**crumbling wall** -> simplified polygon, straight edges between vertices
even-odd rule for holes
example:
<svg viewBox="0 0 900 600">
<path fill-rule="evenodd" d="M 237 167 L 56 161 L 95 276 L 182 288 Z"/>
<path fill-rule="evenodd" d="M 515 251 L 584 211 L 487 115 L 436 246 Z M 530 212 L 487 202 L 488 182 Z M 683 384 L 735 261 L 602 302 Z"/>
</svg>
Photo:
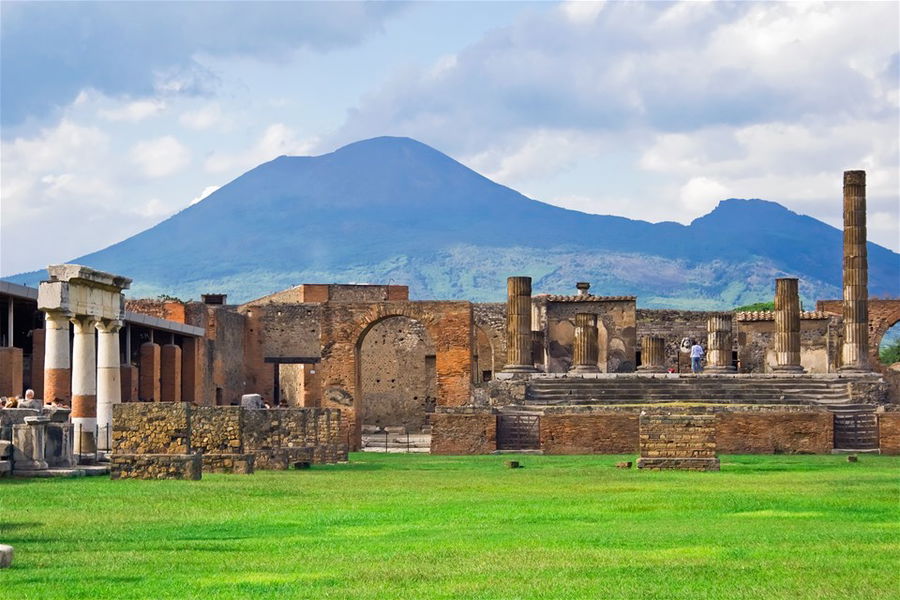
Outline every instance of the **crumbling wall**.
<svg viewBox="0 0 900 600">
<path fill-rule="evenodd" d="M 878 415 L 879 439 L 879 444 L 881 453 L 887 455 L 900 455 L 900 412 L 883 412 Z"/>
<path fill-rule="evenodd" d="M 547 372 L 558 373 L 567 372 L 572 363 L 574 336 L 574 321 L 576 312 L 598 315 L 598 366 L 602 372 L 634 372 L 637 345 L 635 301 L 633 297 L 594 297 L 582 301 L 570 296 L 538 296 L 533 299 L 534 313 L 532 327 L 539 331 L 544 340 L 544 357 L 536 357 L 536 362 L 543 362 Z"/>
<path fill-rule="evenodd" d="M 767 313 L 763 318 L 736 318 L 740 371 L 748 373 L 765 373 L 771 371 L 770 366 L 776 364 L 775 351 L 775 325 L 773 313 Z M 811 318 L 805 316 L 800 320 L 801 365 L 810 373 L 826 373 L 834 370 L 834 344 L 829 341 L 830 332 L 834 330 L 829 317 Z"/>
<path fill-rule="evenodd" d="M 755 411 L 729 412 L 719 412 L 716 416 L 716 436 L 719 452 L 730 454 L 810 454 L 814 453 L 821 454 L 829 453 L 833 447 L 833 414 L 824 410 L 808 412 L 784 411 L 761 412 Z"/>
<path fill-rule="evenodd" d="M 488 454 L 497 450 L 496 431 L 497 416 L 489 411 L 461 411 L 439 412 L 432 416 L 432 426 L 431 453 L 441 455 L 469 455 Z"/>
<path fill-rule="evenodd" d="M 637 332 L 638 348 L 640 348 L 640 340 L 646 336 L 662 336 L 665 340 L 665 367 L 674 369 L 674 372 L 691 372 L 689 353 L 682 346 L 682 340 L 687 339 L 696 340 L 706 350 L 708 329 L 707 323 L 710 316 L 722 314 L 722 312 L 648 309 L 637 309 Z M 736 346 L 737 335 L 732 336 Z M 736 326 L 733 322 L 733 327 L 736 333 Z"/>
<path fill-rule="evenodd" d="M 483 351 L 483 343 L 479 344 L 478 351 L 478 367 L 476 375 L 480 375 L 487 370 L 492 371 L 492 376 L 503 369 L 507 360 L 506 313 L 506 303 L 475 303 L 473 307 L 473 317 L 475 325 L 481 332 L 490 348 L 491 355 L 489 359 Z M 484 377 L 477 377 L 476 381 L 484 381 Z"/>
<path fill-rule="evenodd" d="M 633 453 L 638 451 L 638 415 L 623 413 L 607 413 L 586 415 L 566 414 L 548 414 L 541 416 L 540 425 L 541 448 L 545 454 L 616 454 Z"/>
</svg>

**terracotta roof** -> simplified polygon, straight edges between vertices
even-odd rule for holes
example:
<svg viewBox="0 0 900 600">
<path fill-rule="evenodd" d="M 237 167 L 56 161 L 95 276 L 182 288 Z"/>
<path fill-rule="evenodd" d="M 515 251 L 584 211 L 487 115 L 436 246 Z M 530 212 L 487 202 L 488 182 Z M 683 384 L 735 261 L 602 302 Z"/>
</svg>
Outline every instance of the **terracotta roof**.
<svg viewBox="0 0 900 600">
<path fill-rule="evenodd" d="M 606 296 L 584 295 L 554 295 L 546 294 L 538 296 L 545 298 L 549 301 L 556 302 L 598 302 L 621 301 L 635 301 L 637 296 Z"/>
<path fill-rule="evenodd" d="M 752 311 L 750 312 L 740 312 L 735 314 L 735 319 L 739 321 L 766 321 L 775 319 L 775 311 Z M 834 315 L 821 311 L 803 311 L 800 315 L 800 319 L 827 319 Z"/>
</svg>

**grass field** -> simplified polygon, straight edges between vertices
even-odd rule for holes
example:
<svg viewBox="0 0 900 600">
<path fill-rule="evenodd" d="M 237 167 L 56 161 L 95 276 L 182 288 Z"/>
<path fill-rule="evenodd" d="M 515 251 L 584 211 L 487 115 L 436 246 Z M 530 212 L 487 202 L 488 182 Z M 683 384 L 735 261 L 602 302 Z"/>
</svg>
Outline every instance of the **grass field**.
<svg viewBox="0 0 900 600">
<path fill-rule="evenodd" d="M 900 590 L 900 457 L 862 456 L 856 465 L 839 456 L 724 456 L 720 473 L 618 471 L 613 465 L 621 456 L 519 456 L 525 469 L 503 469 L 507 456 L 454 457 L 354 454 L 349 464 L 286 472 L 259 472 L 251 476 L 206 475 L 202 481 L 0 480 L 0 542 L 16 546 L 15 567 L 0 572 L 0 599 L 261 598 L 634 598 L 897 599 Z"/>
</svg>

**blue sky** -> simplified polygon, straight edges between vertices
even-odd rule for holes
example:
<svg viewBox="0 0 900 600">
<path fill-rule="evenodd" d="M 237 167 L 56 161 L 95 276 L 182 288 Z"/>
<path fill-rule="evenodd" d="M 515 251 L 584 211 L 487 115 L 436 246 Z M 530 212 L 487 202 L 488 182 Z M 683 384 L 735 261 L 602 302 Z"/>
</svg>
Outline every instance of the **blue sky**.
<svg viewBox="0 0 900 600">
<path fill-rule="evenodd" d="M 282 154 L 322 154 L 355 140 L 382 135 L 407 135 L 431 145 L 493 179 L 539 200 L 588 212 L 688 223 L 728 197 L 764 198 L 840 226 L 842 170 L 861 168 L 868 170 L 869 239 L 898 251 L 900 242 L 900 3 L 621 3 L 617 2 L 207 3 L 101 3 L 3 2 L 0 65 L 0 201 L 0 274 L 7 275 L 64 261 L 119 241 L 162 220 L 258 164 Z"/>
</svg>

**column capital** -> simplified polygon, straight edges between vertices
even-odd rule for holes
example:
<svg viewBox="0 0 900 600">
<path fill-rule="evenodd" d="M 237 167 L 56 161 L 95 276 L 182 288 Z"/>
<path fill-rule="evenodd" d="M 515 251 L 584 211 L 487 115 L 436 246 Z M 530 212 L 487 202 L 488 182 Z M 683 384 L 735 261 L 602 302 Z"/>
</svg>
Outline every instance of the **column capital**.
<svg viewBox="0 0 900 600">
<path fill-rule="evenodd" d="M 70 311 L 62 309 L 60 310 L 50 310 L 44 309 L 45 317 L 47 320 L 56 321 L 70 321 L 75 315 Z"/>
<path fill-rule="evenodd" d="M 124 323 L 122 320 L 114 319 L 99 319 L 95 324 L 97 330 L 103 333 L 116 333 L 123 327 Z"/>
<path fill-rule="evenodd" d="M 75 315 L 69 318 L 75 327 L 75 333 L 86 333 L 93 330 L 98 321 L 97 317 L 89 315 Z"/>
</svg>

